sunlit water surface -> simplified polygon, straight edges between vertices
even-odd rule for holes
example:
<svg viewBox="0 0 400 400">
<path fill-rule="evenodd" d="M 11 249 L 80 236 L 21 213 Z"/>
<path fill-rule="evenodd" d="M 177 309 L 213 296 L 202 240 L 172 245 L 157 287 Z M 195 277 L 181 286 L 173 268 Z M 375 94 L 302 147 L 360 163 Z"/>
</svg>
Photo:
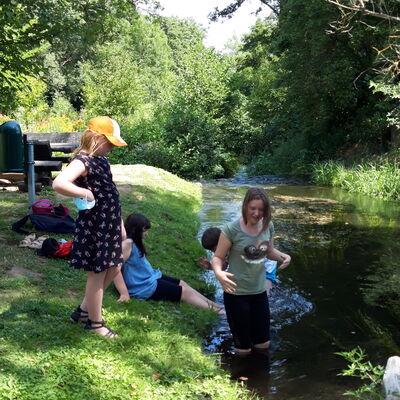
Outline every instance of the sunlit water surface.
<svg viewBox="0 0 400 400">
<path fill-rule="evenodd" d="M 400 220 L 400 206 L 394 202 L 386 202 L 330 188 L 303 185 L 268 176 L 249 178 L 240 176 L 234 179 L 211 182 L 203 185 L 204 205 L 200 213 L 201 225 L 199 237 L 208 226 L 219 226 L 238 217 L 240 213 L 241 202 L 248 187 L 257 185 L 265 188 L 273 201 L 273 217 L 276 233 L 276 247 L 292 255 L 292 263 L 285 271 L 279 274 L 278 283 L 274 287 L 269 298 L 271 313 L 271 347 L 268 355 L 254 354 L 246 358 L 237 358 L 232 355 L 232 342 L 226 318 L 221 318 L 211 334 L 204 342 L 204 351 L 219 354 L 221 365 L 231 373 L 232 379 L 238 380 L 265 399 L 343 399 L 343 392 L 361 385 L 356 379 L 337 375 L 347 366 L 345 360 L 334 353 L 341 351 L 347 351 L 359 346 L 366 350 L 373 362 L 385 364 L 387 358 L 400 350 L 399 321 L 395 321 L 386 309 L 366 302 L 371 285 L 371 274 L 379 270 L 393 253 L 399 254 Z M 215 280 L 212 272 L 206 271 L 205 279 L 217 285 L 216 300 L 222 303 L 222 292 Z"/>
</svg>

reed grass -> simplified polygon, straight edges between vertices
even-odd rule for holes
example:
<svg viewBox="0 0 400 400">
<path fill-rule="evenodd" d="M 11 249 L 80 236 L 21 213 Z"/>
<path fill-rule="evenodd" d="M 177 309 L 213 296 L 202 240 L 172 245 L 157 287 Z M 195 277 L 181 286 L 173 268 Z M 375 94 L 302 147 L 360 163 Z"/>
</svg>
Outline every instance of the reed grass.
<svg viewBox="0 0 400 400">
<path fill-rule="evenodd" d="M 385 200 L 400 200 L 400 169 L 396 160 L 391 161 L 387 160 L 379 162 L 364 162 L 347 168 L 342 162 L 333 161 L 329 161 L 322 163 L 313 163 L 311 176 L 314 184 L 325 186 L 333 186 L 340 187 L 351 192 L 356 192 L 371 196 Z"/>
</svg>

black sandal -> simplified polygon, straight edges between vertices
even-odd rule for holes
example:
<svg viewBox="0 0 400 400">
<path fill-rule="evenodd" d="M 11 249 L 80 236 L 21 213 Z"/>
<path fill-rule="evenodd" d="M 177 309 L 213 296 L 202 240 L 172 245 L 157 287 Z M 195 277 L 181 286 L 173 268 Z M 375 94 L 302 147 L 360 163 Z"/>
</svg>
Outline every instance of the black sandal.
<svg viewBox="0 0 400 400">
<path fill-rule="evenodd" d="M 117 334 L 110 329 L 105 323 L 104 320 L 98 321 L 93 321 L 89 319 L 88 318 L 86 324 L 84 328 L 91 331 L 102 328 L 103 327 L 107 329 L 108 331 L 105 335 L 98 333 L 101 335 L 108 338 L 116 338 L 117 336 Z"/>
<path fill-rule="evenodd" d="M 77 323 L 81 322 L 82 323 L 86 323 L 88 320 L 88 312 L 84 310 L 83 311 L 79 305 L 73 312 L 70 316 L 70 321 L 73 323 Z"/>
</svg>

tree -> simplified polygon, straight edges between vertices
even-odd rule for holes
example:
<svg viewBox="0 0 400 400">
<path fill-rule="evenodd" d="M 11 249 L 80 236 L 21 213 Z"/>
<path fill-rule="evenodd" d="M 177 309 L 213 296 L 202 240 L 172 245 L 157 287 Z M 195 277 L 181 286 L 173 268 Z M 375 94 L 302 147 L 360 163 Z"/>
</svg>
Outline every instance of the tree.
<svg viewBox="0 0 400 400">
<path fill-rule="evenodd" d="M 350 38 L 353 34 L 354 28 L 362 24 L 380 32 L 385 38 L 380 46 L 367 45 L 375 52 L 376 56 L 374 66 L 378 72 L 371 83 L 371 87 L 377 92 L 384 93 L 388 103 L 394 103 L 393 107 L 388 113 L 388 124 L 395 126 L 400 126 L 400 87 L 398 83 L 398 79 L 400 72 L 400 3 L 396 0 L 353 0 L 349 1 L 343 0 L 324 0 L 336 6 L 340 12 L 340 17 L 331 24 L 332 29 L 329 33 L 340 32 L 347 33 Z M 365 71 L 360 71 L 361 75 Z"/>
<path fill-rule="evenodd" d="M 340 12 L 340 18 L 331 23 L 332 32 L 337 31 L 348 33 L 350 35 L 355 25 L 362 23 L 374 28 L 372 29 L 386 30 L 386 40 L 382 48 L 376 48 L 377 56 L 377 61 L 380 63 L 382 71 L 388 71 L 396 74 L 400 72 L 400 46 L 399 42 L 400 36 L 400 3 L 396 0 L 373 0 L 369 1 L 361 0 L 324 0 L 336 6 Z M 382 27 L 381 22 L 385 22 L 386 26 Z"/>
<path fill-rule="evenodd" d="M 226 18 L 231 18 L 234 13 L 239 9 L 246 0 L 235 0 L 223 9 L 221 10 L 217 7 L 209 14 L 209 18 L 213 21 L 217 21 L 219 17 Z M 285 0 L 259 0 L 261 4 L 266 6 L 271 9 L 271 10 L 275 15 L 279 15 L 281 3 Z"/>
<path fill-rule="evenodd" d="M 363 15 L 377 18 L 400 24 L 400 17 L 394 14 L 394 6 L 396 2 L 391 1 L 377 0 L 368 1 L 362 0 L 354 0 L 346 2 L 342 0 L 325 0 L 328 2 L 338 7 L 346 18 L 351 18 L 354 14 L 359 13 Z"/>
<path fill-rule="evenodd" d="M 119 25 L 114 22 L 125 18 L 130 19 L 137 15 L 137 7 L 152 9 L 157 8 L 157 1 L 153 0 L 80 0 L 15 0 L 9 1 L 1 0 L 0 5 L 0 90 L 2 95 L 0 102 L 0 112 L 11 112 L 15 106 L 15 90 L 27 84 L 26 77 L 42 73 L 44 75 L 42 59 L 37 56 L 45 47 L 49 53 L 53 53 L 63 72 L 71 64 L 72 70 L 71 75 L 76 75 L 76 66 L 78 61 L 82 61 L 84 54 L 91 54 L 89 50 L 94 43 L 112 32 L 119 34 L 114 29 Z M 67 88 L 70 82 L 68 78 L 64 76 Z"/>
</svg>

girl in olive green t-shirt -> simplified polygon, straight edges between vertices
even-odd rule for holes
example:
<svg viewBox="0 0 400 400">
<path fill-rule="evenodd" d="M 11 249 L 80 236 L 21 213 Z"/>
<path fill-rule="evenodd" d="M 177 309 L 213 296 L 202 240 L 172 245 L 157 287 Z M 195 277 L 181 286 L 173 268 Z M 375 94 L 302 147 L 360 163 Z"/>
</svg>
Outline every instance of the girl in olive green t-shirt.
<svg viewBox="0 0 400 400">
<path fill-rule="evenodd" d="M 224 300 L 227 317 L 234 341 L 236 353 L 249 353 L 252 348 L 264 350 L 269 347 L 270 340 L 269 323 L 270 317 L 268 300 L 265 289 L 265 275 L 264 262 L 266 257 L 282 263 L 278 269 L 286 268 L 290 261 L 290 256 L 275 249 L 273 240 L 274 228 L 271 219 L 271 208 L 269 200 L 264 190 L 260 188 L 250 188 L 246 194 L 242 206 L 242 215 L 239 219 L 228 224 L 223 229 L 212 262 L 212 267 L 218 280 L 222 285 L 224 292 Z M 224 259 L 228 254 L 229 266 L 228 272 L 223 270 Z"/>
</svg>

